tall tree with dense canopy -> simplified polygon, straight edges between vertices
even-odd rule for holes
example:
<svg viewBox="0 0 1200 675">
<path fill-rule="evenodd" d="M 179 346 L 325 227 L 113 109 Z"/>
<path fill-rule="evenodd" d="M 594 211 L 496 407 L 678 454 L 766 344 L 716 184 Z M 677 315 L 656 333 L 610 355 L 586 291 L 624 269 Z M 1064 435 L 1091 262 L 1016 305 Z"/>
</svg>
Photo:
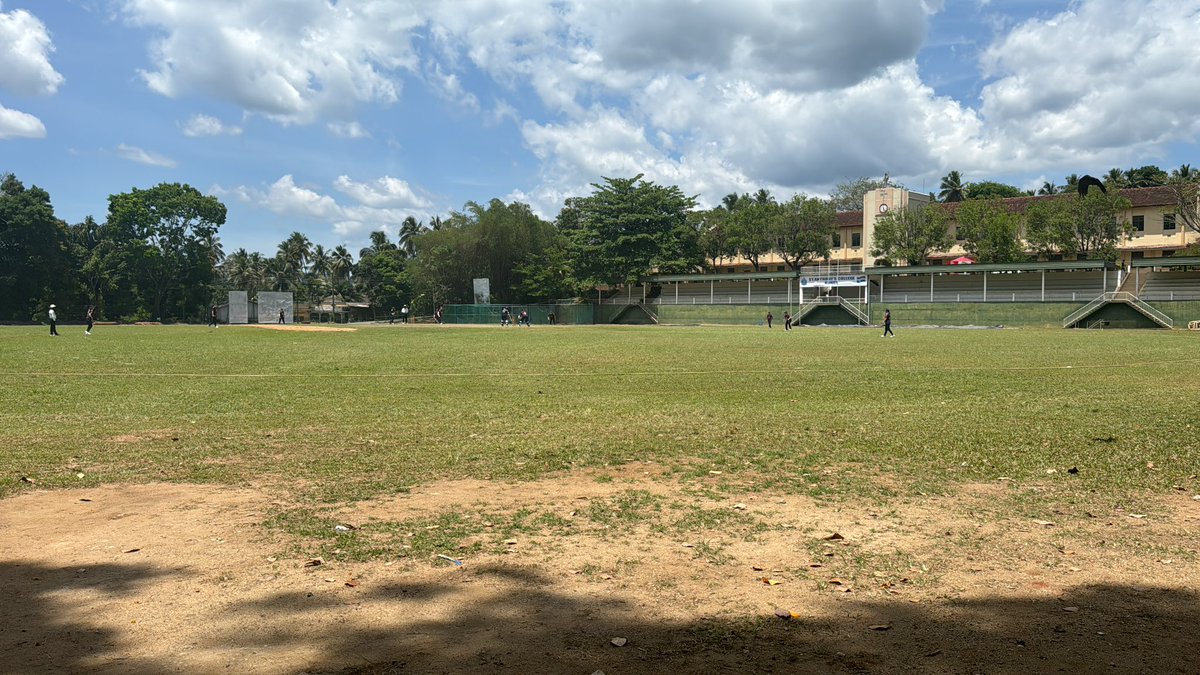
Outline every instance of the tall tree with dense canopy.
<svg viewBox="0 0 1200 675">
<path fill-rule="evenodd" d="M 775 240 L 773 229 L 778 206 L 768 192 L 761 190 L 753 197 L 746 193 L 740 196 L 731 194 L 724 198 L 724 207 L 729 211 L 725 225 L 728 244 L 736 254 L 749 261 L 757 272 L 760 259 L 775 248 Z"/>
<path fill-rule="evenodd" d="M 966 198 L 970 200 L 998 198 L 1012 198 L 1025 196 L 1029 194 L 1018 187 L 993 181 L 980 181 L 965 184 Z"/>
<path fill-rule="evenodd" d="M 904 260 L 909 266 L 924 265 L 932 253 L 948 250 L 953 244 L 949 231 L 947 214 L 938 204 L 905 209 L 896 209 L 879 218 L 875 223 L 874 240 L 871 255 L 884 257 L 890 260 Z"/>
<path fill-rule="evenodd" d="M 577 228 L 570 233 L 576 275 L 583 288 L 635 282 L 650 271 L 668 264 L 674 269 L 684 265 L 697 266 L 704 260 L 694 231 L 689 225 L 687 213 L 695 206 L 695 200 L 684 195 L 677 186 L 665 187 L 643 180 L 640 174 L 631 178 L 605 178 L 603 183 L 593 184 L 594 192 L 589 196 L 576 200 L 575 205 L 578 211 Z"/>
<path fill-rule="evenodd" d="M 55 217 L 49 194 L 44 190 L 35 186 L 27 188 L 12 174 L 6 174 L 0 178 L 0 319 L 27 321 L 42 313 L 55 298 L 62 305 L 71 286 L 69 243 L 65 224 Z"/>
<path fill-rule="evenodd" d="M 981 263 L 1008 263 L 1024 261 L 1027 257 L 1021 238 L 1021 217 L 1010 211 L 1000 199 L 966 201 L 958 206 L 955 212 L 958 238 L 962 239 L 962 246 L 975 261 Z"/>
<path fill-rule="evenodd" d="M 1130 201 L 1114 191 L 1106 193 L 1093 189 L 1085 198 L 1078 195 L 1065 195 L 1057 199 L 1032 202 L 1026 210 L 1026 239 L 1040 255 L 1058 254 L 1083 258 L 1116 260 L 1116 245 L 1122 237 L 1132 233 L 1132 224 L 1121 217 L 1130 207 Z"/>
<path fill-rule="evenodd" d="M 791 269 L 796 270 L 818 259 L 828 257 L 833 236 L 837 228 L 837 213 L 831 201 L 796 194 L 792 199 L 782 204 L 777 208 L 772 230 L 775 237 L 777 251 Z"/>
<path fill-rule="evenodd" d="M 208 287 L 215 276 L 210 247 L 214 237 L 226 218 L 226 208 L 217 198 L 204 195 L 189 185 L 164 183 L 146 190 L 134 189 L 130 192 L 110 196 L 107 226 L 115 229 L 127 264 L 136 269 L 135 289 L 152 317 L 177 319 L 202 316 L 208 299 Z"/>
</svg>

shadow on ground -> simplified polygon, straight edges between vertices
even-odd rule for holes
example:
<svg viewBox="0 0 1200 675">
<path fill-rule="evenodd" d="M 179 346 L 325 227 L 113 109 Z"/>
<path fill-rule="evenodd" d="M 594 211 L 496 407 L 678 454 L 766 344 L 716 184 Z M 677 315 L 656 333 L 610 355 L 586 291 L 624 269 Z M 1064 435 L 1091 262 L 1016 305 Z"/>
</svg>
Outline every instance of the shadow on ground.
<svg viewBox="0 0 1200 675">
<path fill-rule="evenodd" d="M 552 579 L 530 568 L 496 566 L 451 572 L 439 582 L 358 588 L 353 595 L 282 593 L 251 602 L 234 602 L 195 630 L 196 649 L 311 650 L 320 656 L 295 665 L 294 672 L 356 674 L 497 672 L 540 673 L 782 673 L 934 672 L 957 673 L 1200 673 L 1200 653 L 1196 627 L 1200 618 L 1200 594 L 1154 587 L 1090 586 L 1073 589 L 1061 596 L 1030 599 L 943 600 L 915 603 L 896 597 L 864 599 L 842 594 L 834 602 L 816 593 L 803 594 L 834 610 L 832 618 L 805 618 L 805 607 L 789 607 L 802 618 L 785 620 L 768 613 L 736 619 L 700 617 L 680 622 L 647 622 L 644 617 L 655 609 L 631 606 L 611 586 L 596 584 L 599 597 L 555 592 Z M 135 636 L 94 627 L 87 618 L 110 598 L 165 576 L 139 565 L 97 565 L 83 571 L 0 563 L 0 625 L 6 662 L 0 664 L 0 672 L 81 672 L 101 669 L 133 673 L 178 671 L 171 661 L 126 660 L 121 648 Z M 350 604 L 378 613 L 381 620 L 350 624 L 323 619 Z M 54 598 L 60 592 L 81 589 L 93 594 L 96 603 L 71 609 Z M 265 617 L 250 631 L 222 618 L 239 612 Z M 252 664 L 233 664 L 224 672 L 253 672 Z M 622 648 L 610 645 L 614 636 L 628 640 Z"/>
</svg>

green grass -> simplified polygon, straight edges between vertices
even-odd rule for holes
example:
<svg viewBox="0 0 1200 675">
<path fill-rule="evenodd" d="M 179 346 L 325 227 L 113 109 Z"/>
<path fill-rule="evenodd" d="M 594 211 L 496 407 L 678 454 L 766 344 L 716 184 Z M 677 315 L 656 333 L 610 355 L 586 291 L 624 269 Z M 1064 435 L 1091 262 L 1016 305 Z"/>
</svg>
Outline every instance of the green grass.
<svg viewBox="0 0 1200 675">
<path fill-rule="evenodd" d="M 397 493 L 444 478 L 526 479 L 574 467 L 613 467 L 635 460 L 663 463 L 677 480 L 717 494 L 731 490 L 774 490 L 835 500 L 851 498 L 885 502 L 898 496 L 938 493 L 966 480 L 1050 481 L 1088 500 L 1168 490 L 1200 471 L 1200 334 L 1177 331 L 902 330 L 896 339 L 881 340 L 875 330 L 615 327 L 509 329 L 457 327 L 366 327 L 352 333 L 298 333 L 234 327 L 101 327 L 89 338 L 73 325 L 53 340 L 35 328 L 0 328 L 0 421 L 5 435 L 0 457 L 0 497 L 30 488 L 23 475 L 44 488 L 162 480 L 262 486 L 319 503 L 334 504 Z M 586 514 L 592 519 L 628 523 L 655 514 L 656 500 L 632 491 Z M 685 531 L 712 518 L 698 511 L 673 526 Z M 288 526 L 295 530 L 321 514 L 310 512 Z"/>
</svg>

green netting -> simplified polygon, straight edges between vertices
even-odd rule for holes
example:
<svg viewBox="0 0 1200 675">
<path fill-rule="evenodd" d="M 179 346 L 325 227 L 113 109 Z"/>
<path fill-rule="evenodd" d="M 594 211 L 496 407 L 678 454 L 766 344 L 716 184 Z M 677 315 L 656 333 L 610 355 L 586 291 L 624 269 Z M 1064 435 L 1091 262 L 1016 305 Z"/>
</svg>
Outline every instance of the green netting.
<svg viewBox="0 0 1200 675">
<path fill-rule="evenodd" d="M 589 304 L 534 304 L 524 305 L 518 304 L 506 305 L 494 304 L 492 305 L 448 305 L 444 307 L 443 318 L 444 323 L 455 324 L 499 324 L 502 308 L 508 306 L 511 312 L 512 320 L 515 324 L 522 310 L 529 312 L 531 325 L 548 325 L 550 313 L 554 314 L 556 324 L 571 325 L 594 324 L 594 307 Z"/>
</svg>

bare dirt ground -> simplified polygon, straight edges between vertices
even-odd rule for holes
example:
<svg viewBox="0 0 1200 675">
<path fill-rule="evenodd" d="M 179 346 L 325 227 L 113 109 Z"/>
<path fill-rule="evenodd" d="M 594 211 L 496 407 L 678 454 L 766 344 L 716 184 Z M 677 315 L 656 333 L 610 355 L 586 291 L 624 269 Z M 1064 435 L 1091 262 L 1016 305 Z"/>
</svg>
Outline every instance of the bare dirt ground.
<svg viewBox="0 0 1200 675">
<path fill-rule="evenodd" d="M 296 324 L 240 324 L 242 326 L 269 329 L 274 330 L 298 332 L 355 332 L 358 328 L 350 327 L 324 326 Z"/>
<path fill-rule="evenodd" d="M 25 493 L 0 504 L 0 672 L 199 673 L 636 673 L 861 672 L 1002 673 L 1063 672 L 1200 673 L 1200 573 L 1195 565 L 1200 504 L 1189 491 L 1161 498 L 1146 515 L 1113 508 L 1090 513 L 1064 502 L 1054 523 L 993 510 L 1009 485 L 967 485 L 957 494 L 879 506 L 823 505 L 795 495 L 708 493 L 702 509 L 729 509 L 772 525 L 748 538 L 715 529 L 677 533 L 638 522 L 559 536 L 533 532 L 507 542 L 502 552 L 466 557 L 458 568 L 437 559 L 307 563 L 280 534 L 261 525 L 278 500 L 267 492 L 189 485 L 150 484 Z M 583 472 L 522 484 L 462 481 L 426 485 L 404 495 L 345 508 L 338 516 L 350 523 L 438 514 L 473 504 L 504 512 L 531 506 L 568 520 L 580 518 L 589 505 L 635 489 L 669 497 L 677 486 L 640 467 L 603 482 Z"/>
</svg>

